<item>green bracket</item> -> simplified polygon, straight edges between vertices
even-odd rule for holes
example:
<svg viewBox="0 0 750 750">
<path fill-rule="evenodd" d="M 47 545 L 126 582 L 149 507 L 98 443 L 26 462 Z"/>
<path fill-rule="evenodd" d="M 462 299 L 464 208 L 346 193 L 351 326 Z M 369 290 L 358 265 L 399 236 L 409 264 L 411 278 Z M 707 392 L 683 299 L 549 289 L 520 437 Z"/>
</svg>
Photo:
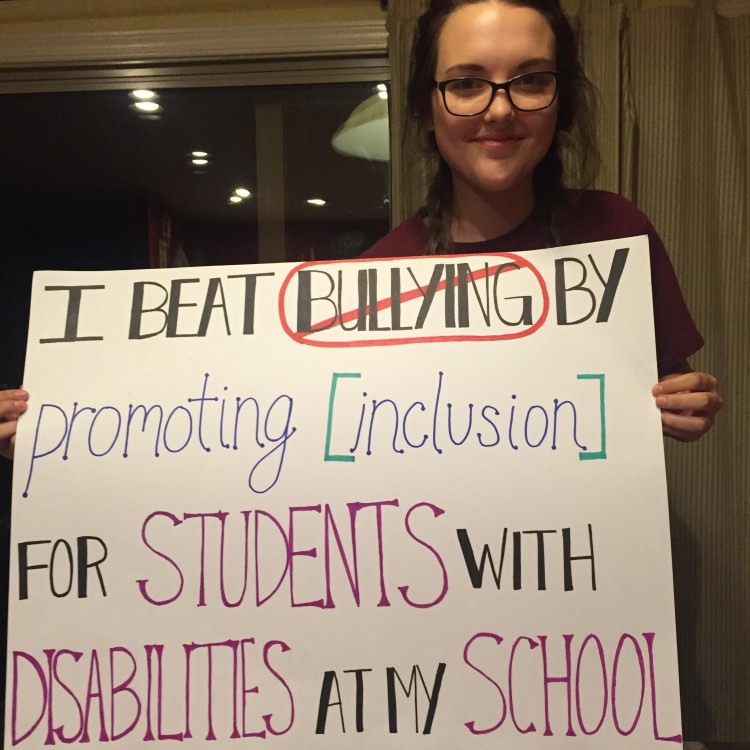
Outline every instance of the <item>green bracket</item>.
<svg viewBox="0 0 750 750">
<path fill-rule="evenodd" d="M 337 383 L 340 378 L 360 378 L 362 373 L 333 373 L 330 393 L 325 448 L 324 461 L 355 462 L 355 456 L 344 454 L 331 454 L 330 449 L 333 415 L 333 408 L 335 397 Z"/>
<path fill-rule="evenodd" d="M 605 406 L 605 374 L 577 374 L 579 380 L 599 380 L 600 410 L 600 429 L 601 427 L 600 450 L 597 452 L 579 452 L 579 460 L 603 460 L 607 458 L 606 447 L 606 429 Z"/>
</svg>

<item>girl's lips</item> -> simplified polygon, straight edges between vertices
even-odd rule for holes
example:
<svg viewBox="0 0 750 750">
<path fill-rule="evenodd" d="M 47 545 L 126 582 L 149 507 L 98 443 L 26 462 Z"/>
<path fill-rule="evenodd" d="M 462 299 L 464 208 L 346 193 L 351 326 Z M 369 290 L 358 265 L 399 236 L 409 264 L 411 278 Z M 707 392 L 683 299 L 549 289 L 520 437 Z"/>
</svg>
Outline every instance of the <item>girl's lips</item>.
<svg viewBox="0 0 750 750">
<path fill-rule="evenodd" d="M 475 142 L 491 153 L 502 155 L 513 152 L 523 139 L 516 136 L 482 136 L 475 139 Z"/>
<path fill-rule="evenodd" d="M 484 144 L 507 143 L 520 141 L 522 139 L 518 136 L 487 135 L 489 136 L 481 136 L 474 139 L 479 142 Z"/>
</svg>

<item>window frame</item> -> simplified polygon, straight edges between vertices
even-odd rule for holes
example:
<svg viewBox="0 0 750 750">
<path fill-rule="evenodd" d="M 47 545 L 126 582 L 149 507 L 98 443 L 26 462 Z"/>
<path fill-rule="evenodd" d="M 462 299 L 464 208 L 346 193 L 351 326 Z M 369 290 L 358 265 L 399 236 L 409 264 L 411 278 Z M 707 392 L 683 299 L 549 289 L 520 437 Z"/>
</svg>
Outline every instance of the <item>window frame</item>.
<svg viewBox="0 0 750 750">
<path fill-rule="evenodd" d="M 107 89 L 123 89 L 139 85 L 178 87 L 340 82 L 389 79 L 386 26 L 384 20 L 372 21 L 235 25 L 205 28 L 185 28 L 111 31 L 99 33 L 89 31 L 63 32 L 50 31 L 24 32 L 0 31 L 0 94 Z"/>
<path fill-rule="evenodd" d="M 384 18 L 376 21 L 364 21 L 237 24 L 206 29 L 201 27 L 95 32 L 88 31 L 58 32 L 54 31 L 10 32 L 0 29 L 0 94 L 54 93 L 79 91 L 280 85 L 389 81 L 388 37 Z M 270 250 L 261 247 L 261 262 L 284 260 L 279 254 L 278 242 L 271 237 Z M 272 222 L 259 219 L 265 226 L 277 223 L 275 217 Z M 391 169 L 391 192 L 394 186 L 394 173 Z"/>
</svg>

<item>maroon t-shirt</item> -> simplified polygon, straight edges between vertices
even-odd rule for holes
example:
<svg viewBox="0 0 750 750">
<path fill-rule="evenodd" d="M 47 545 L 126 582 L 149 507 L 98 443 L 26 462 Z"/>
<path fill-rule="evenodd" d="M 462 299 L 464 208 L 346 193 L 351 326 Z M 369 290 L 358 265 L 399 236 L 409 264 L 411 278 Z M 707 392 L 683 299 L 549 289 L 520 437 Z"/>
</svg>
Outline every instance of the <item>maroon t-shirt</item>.
<svg viewBox="0 0 750 750">
<path fill-rule="evenodd" d="M 675 273 L 662 242 L 648 218 L 635 206 L 622 196 L 602 191 L 585 191 L 577 195 L 566 210 L 559 228 L 561 245 L 579 244 L 647 234 L 649 241 L 652 291 L 658 368 L 660 373 L 666 372 L 682 362 L 701 348 L 704 342 L 697 329 L 683 298 Z M 451 249 L 453 253 L 473 253 L 506 252 L 537 249 L 546 246 L 546 227 L 537 214 L 532 214 L 528 219 L 509 233 L 493 239 L 470 243 L 454 243 Z M 414 214 L 363 253 L 362 257 L 376 258 L 417 256 L 426 254 L 427 230 L 420 214 Z"/>
</svg>

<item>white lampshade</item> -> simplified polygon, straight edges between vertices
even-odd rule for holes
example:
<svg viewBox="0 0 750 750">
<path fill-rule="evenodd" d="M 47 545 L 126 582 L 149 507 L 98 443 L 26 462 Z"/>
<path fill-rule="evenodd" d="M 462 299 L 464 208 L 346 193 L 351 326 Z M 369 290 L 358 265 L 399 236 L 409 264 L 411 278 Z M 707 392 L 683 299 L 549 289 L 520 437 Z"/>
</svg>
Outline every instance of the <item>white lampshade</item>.
<svg viewBox="0 0 750 750">
<path fill-rule="evenodd" d="M 375 94 L 359 104 L 352 112 L 347 119 L 337 130 L 330 141 L 335 152 L 345 155 L 377 161 L 390 161 L 390 154 L 388 109 L 388 100 L 381 98 L 379 94 Z"/>
</svg>

